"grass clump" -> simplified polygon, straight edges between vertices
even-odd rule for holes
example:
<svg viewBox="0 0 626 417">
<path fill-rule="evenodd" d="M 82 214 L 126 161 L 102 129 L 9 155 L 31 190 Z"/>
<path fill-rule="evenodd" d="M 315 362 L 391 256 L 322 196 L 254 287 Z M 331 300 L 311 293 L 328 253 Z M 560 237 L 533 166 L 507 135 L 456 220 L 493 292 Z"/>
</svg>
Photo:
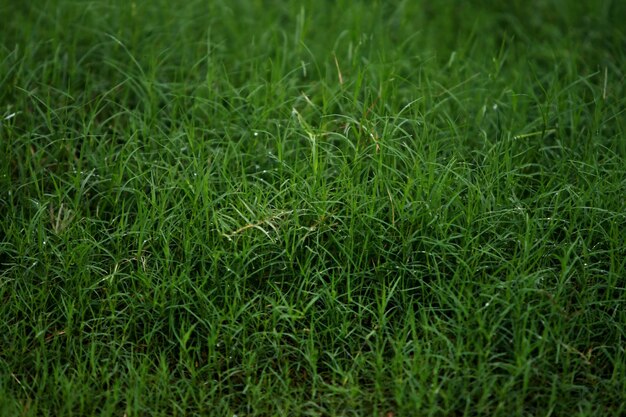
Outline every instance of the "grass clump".
<svg viewBox="0 0 626 417">
<path fill-rule="evenodd" d="M 465 4 L 307 1 L 292 5 L 253 1 L 121 2 L 50 0 L 41 5 L 1 6 L 0 85 L 0 415 L 222 415 L 226 416 L 307 415 L 622 415 L 625 401 L 626 154 L 624 80 L 626 36 L 620 25 L 626 14 L 621 2 L 594 1 L 577 4 L 555 0 L 533 6 L 482 1 Z"/>
</svg>

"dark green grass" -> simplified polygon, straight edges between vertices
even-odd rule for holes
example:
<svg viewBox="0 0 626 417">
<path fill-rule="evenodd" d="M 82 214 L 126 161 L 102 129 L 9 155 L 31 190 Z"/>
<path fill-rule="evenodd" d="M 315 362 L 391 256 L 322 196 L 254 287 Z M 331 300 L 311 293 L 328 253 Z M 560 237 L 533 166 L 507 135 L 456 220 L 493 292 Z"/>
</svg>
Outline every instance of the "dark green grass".
<svg viewBox="0 0 626 417">
<path fill-rule="evenodd" d="M 0 5 L 0 287 L 0 415 L 48 415 L 383 416 L 514 415 L 616 416 L 626 413 L 626 262 L 625 7 L 622 1 L 456 2 L 304 1 L 297 5 L 258 1 L 122 2 L 53 0 Z"/>
</svg>

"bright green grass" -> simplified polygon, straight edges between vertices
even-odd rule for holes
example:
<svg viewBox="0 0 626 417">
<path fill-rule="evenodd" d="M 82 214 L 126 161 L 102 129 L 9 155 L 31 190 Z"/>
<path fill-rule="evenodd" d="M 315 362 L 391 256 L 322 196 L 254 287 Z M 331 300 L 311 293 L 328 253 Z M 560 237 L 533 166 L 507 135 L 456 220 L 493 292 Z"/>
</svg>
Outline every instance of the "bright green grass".
<svg viewBox="0 0 626 417">
<path fill-rule="evenodd" d="M 0 17 L 0 416 L 192 416 L 453 416 L 625 415 L 626 402 L 626 3 L 622 1 L 322 1 L 106 1 L 52 0 L 45 2 L 1 2 Z"/>
</svg>

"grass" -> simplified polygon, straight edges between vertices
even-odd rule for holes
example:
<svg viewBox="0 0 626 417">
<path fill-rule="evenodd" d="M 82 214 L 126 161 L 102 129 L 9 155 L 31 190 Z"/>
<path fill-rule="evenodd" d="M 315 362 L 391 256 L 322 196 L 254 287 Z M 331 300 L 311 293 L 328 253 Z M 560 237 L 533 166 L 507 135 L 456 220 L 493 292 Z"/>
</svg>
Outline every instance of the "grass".
<svg viewBox="0 0 626 417">
<path fill-rule="evenodd" d="M 626 414 L 626 82 L 626 7 L 620 1 L 466 2 L 305 1 L 301 2 L 222 1 L 148 2 L 51 0 L 0 5 L 0 102 L 0 416 L 141 416 L 146 415 L 281 416 L 471 416 L 616 416 Z"/>
</svg>

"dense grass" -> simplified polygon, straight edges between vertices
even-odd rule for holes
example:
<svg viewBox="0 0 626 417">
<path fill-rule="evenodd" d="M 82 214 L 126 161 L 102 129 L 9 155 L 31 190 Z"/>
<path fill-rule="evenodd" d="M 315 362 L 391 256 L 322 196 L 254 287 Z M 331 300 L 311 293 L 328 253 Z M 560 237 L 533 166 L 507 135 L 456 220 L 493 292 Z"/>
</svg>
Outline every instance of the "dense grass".
<svg viewBox="0 0 626 417">
<path fill-rule="evenodd" d="M 270 416 L 626 415 L 626 72 L 626 3 L 618 1 L 393 1 L 152 1 L 148 2 L 53 0 L 42 2 L 2 2 L 0 14 L 0 415 L 127 416 L 159 415 Z"/>
</svg>

